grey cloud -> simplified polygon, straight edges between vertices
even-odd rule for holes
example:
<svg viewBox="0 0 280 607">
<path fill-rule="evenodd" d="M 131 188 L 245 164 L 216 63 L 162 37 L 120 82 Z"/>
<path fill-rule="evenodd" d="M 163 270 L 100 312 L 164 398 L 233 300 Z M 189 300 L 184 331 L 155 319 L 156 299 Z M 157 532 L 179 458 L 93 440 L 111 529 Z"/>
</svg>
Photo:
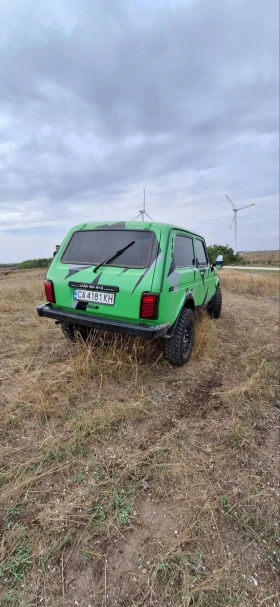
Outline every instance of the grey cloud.
<svg viewBox="0 0 280 607">
<path fill-rule="evenodd" d="M 135 190 L 139 183 L 150 183 L 162 202 L 166 197 L 162 184 L 165 178 L 179 181 L 178 191 L 187 193 L 195 208 L 195 197 L 216 191 L 218 196 L 224 187 L 238 198 L 277 195 L 278 106 L 277 17 L 278 8 L 273 0 L 262 3 L 224 0 L 198 0 L 182 2 L 160 1 L 147 5 L 116 0 L 108 2 L 84 0 L 81 4 L 74 0 L 49 1 L 48 8 L 29 0 L 24 3 L 13 0 L 13 12 L 0 7 L 0 91 L 0 204 L 4 210 L 13 205 L 22 210 L 26 204 L 40 207 L 42 198 L 49 214 L 58 219 L 74 204 L 86 209 L 89 199 L 102 201 L 103 207 Z"/>
</svg>

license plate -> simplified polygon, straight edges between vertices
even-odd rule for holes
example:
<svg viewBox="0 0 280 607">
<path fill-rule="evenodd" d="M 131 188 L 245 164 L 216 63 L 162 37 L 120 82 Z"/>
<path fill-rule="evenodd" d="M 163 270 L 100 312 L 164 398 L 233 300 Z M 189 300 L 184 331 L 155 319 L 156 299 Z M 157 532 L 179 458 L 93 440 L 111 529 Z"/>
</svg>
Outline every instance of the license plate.
<svg viewBox="0 0 280 607">
<path fill-rule="evenodd" d="M 73 294 L 74 300 L 88 302 L 92 302 L 98 304 L 98 303 L 108 305 L 114 305 L 115 294 L 98 291 L 92 291 L 79 289 L 75 289 Z"/>
</svg>

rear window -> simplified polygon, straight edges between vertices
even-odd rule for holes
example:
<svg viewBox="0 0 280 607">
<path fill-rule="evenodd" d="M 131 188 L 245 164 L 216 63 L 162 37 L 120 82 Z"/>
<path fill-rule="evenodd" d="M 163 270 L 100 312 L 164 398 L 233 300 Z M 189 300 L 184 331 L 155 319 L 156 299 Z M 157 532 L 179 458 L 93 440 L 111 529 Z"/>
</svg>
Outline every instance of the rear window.
<svg viewBox="0 0 280 607">
<path fill-rule="evenodd" d="M 62 256 L 61 261 L 64 263 L 95 265 L 102 262 L 133 241 L 136 242 L 110 263 L 111 266 L 133 268 L 146 268 L 149 264 L 154 238 L 154 233 L 150 231 L 122 230 L 101 230 L 97 229 L 93 230 L 78 231 L 74 233 L 67 247 Z"/>
</svg>

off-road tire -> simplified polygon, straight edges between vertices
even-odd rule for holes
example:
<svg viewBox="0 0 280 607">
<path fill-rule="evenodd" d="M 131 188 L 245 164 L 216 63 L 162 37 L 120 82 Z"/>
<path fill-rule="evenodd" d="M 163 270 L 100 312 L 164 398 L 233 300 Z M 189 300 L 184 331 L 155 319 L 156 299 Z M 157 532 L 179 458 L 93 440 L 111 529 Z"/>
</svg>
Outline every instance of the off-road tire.
<svg viewBox="0 0 280 607">
<path fill-rule="evenodd" d="M 222 292 L 220 286 L 218 285 L 216 289 L 216 292 L 212 299 L 210 306 L 208 308 L 208 312 L 212 317 L 217 319 L 220 316 L 222 307 Z"/>
<path fill-rule="evenodd" d="M 89 330 L 85 327 L 78 327 L 66 322 L 62 322 L 61 324 L 61 328 L 63 333 L 70 341 L 75 342 L 81 339 L 86 342 L 90 335 L 90 330 Z"/>
<path fill-rule="evenodd" d="M 170 363 L 175 366 L 183 366 L 188 360 L 191 354 L 194 342 L 195 332 L 195 319 L 194 312 L 190 309 L 183 309 L 180 314 L 175 330 L 171 338 L 165 340 L 165 356 Z"/>
<path fill-rule="evenodd" d="M 77 335 L 75 331 L 74 326 L 69 323 L 65 322 L 62 322 L 60 326 L 63 333 L 66 338 L 73 342 L 77 341 Z"/>
</svg>

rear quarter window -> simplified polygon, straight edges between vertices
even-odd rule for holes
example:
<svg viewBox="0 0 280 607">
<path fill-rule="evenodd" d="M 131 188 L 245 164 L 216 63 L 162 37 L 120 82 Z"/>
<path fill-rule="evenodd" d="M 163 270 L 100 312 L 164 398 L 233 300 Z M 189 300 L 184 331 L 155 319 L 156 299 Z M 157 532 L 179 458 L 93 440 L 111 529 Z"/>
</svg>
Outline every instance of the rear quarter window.
<svg viewBox="0 0 280 607">
<path fill-rule="evenodd" d="M 110 266 L 132 268 L 144 268 L 148 266 L 151 256 L 155 236 L 152 231 L 145 230 L 101 230 L 90 230 L 78 231 L 73 234 L 61 258 L 61 263 L 67 263 L 91 265 L 96 265 L 102 262 L 133 241 L 136 242 L 109 264 Z"/>
</svg>

